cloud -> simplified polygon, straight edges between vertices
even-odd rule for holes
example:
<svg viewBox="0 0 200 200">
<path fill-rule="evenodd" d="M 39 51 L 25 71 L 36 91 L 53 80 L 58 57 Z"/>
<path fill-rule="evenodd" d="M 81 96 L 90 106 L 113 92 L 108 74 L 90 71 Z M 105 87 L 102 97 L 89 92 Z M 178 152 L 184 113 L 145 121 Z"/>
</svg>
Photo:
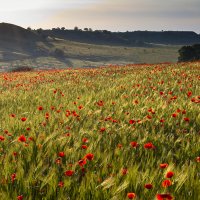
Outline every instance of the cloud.
<svg viewBox="0 0 200 200">
<path fill-rule="evenodd" d="M 91 3 L 95 1 L 92 0 L 0 0 L 0 11 L 10 11 L 29 10 L 37 10 L 46 9 L 44 10 L 53 9 L 58 9 L 67 8 L 65 9 L 77 8 Z"/>
<path fill-rule="evenodd" d="M 124 30 L 134 30 L 138 29 L 145 30 L 162 30 L 160 29 L 169 30 L 171 29 L 176 30 L 193 30 L 200 31 L 200 0 L 169 0 L 165 1 L 159 0 L 95 0 L 33 0 L 35 1 L 27 0 L 17 0 L 19 1 L 11 0 L 0 0 L 1 5 L 0 10 L 0 20 L 5 19 L 10 20 L 19 24 L 28 26 L 48 28 L 65 26 L 67 28 L 73 28 L 75 25 L 81 28 L 90 27 L 94 29 Z"/>
<path fill-rule="evenodd" d="M 187 29 L 198 30 L 198 26 L 200 26 L 200 14 L 199 9 L 200 2 L 195 0 L 189 2 L 184 0 L 178 0 L 174 1 L 170 0 L 163 2 L 156 0 L 145 0 L 141 1 L 137 0 L 123 0 L 125 1 L 117 0 L 114 1 L 110 0 L 105 0 L 107 1 L 96 2 L 88 5 L 84 7 L 74 8 L 70 9 L 66 8 L 58 12 L 52 17 L 50 21 L 54 21 L 57 25 L 73 28 L 74 26 L 78 26 L 82 28 L 87 27 L 91 27 L 95 29 L 123 30 L 131 30 L 140 29 L 145 30 L 147 29 L 152 30 L 171 29 L 182 30 Z"/>
</svg>

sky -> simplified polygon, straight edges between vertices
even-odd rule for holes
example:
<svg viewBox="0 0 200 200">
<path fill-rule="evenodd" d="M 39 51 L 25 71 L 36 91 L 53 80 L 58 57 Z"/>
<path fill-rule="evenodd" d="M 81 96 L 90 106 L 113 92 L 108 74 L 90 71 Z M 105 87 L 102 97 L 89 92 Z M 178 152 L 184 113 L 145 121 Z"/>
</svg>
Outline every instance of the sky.
<svg viewBox="0 0 200 200">
<path fill-rule="evenodd" d="M 158 31 L 165 30 L 194 31 L 200 34 L 200 0 L 0 0 L 0 22 L 5 22 L 15 24 L 25 28 L 30 27 L 34 29 L 39 28 L 48 29 L 60 27 L 64 27 L 67 29 L 72 29 L 76 26 L 82 29 L 85 28 L 91 28 L 94 30 L 127 31 L 144 30 L 151 30 Z"/>
</svg>

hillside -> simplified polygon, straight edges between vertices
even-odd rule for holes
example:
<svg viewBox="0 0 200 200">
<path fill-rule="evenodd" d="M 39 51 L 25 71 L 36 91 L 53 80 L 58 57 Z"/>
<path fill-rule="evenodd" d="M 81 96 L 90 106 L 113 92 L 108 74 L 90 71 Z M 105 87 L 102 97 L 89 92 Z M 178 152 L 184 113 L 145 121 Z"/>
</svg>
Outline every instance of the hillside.
<svg viewBox="0 0 200 200">
<path fill-rule="evenodd" d="M 144 31 L 122 32 L 111 32 L 106 30 L 84 31 L 79 29 L 77 30 L 66 30 L 58 28 L 56 30 L 55 28 L 51 30 L 43 30 L 43 34 L 53 37 L 60 38 L 67 40 L 96 44 L 118 45 L 138 47 L 151 47 L 153 43 L 154 44 L 177 45 L 186 45 L 191 44 L 200 43 L 200 35 L 194 32 L 190 31 L 164 31 L 160 32 L 150 31 Z"/>
<path fill-rule="evenodd" d="M 64 59 L 59 59 L 54 57 L 46 56 L 39 56 L 37 57 L 18 60 L 0 62 L 0 71 L 7 70 L 3 67 L 9 68 L 11 66 L 26 65 L 36 68 L 45 69 L 73 67 L 96 67 L 104 65 L 115 64 L 125 65 L 132 63 L 152 63 L 173 62 L 177 62 L 178 58 L 178 50 L 180 46 L 159 45 L 152 47 L 128 47 L 120 46 L 100 45 L 84 43 L 66 40 L 57 40 L 50 42 L 54 49 L 55 48 L 61 49 L 64 51 L 65 57 Z"/>
<path fill-rule="evenodd" d="M 46 50 L 45 48 L 41 48 L 41 45 L 45 47 L 46 43 L 39 35 L 31 31 L 15 25 L 6 23 L 0 23 L 0 52 L 2 55 L 0 59 L 1 60 L 12 60 L 30 57 L 46 54 Z"/>
<path fill-rule="evenodd" d="M 76 67 L 95 67 L 103 65 L 115 64 L 144 63 L 176 62 L 178 59 L 178 49 L 183 45 L 193 43 L 199 41 L 199 35 L 193 32 L 159 32 L 139 31 L 122 33 L 118 32 L 114 33 L 106 30 L 100 31 L 94 31 L 88 30 L 84 31 L 80 30 L 67 30 L 58 28 L 50 30 L 44 30 L 40 29 L 36 30 L 26 29 L 12 24 L 0 23 L 0 71 L 4 71 L 4 66 L 8 69 L 13 66 L 22 65 L 34 66 L 36 68 L 55 68 Z M 56 57 L 53 53 L 55 49 L 59 49 L 63 51 L 65 57 L 61 58 Z"/>
<path fill-rule="evenodd" d="M 0 23 L 0 40 L 10 40 L 18 42 L 23 42 L 23 43 L 31 40 L 34 41 L 41 41 L 41 39 L 38 35 L 31 31 L 23 28 L 19 26 L 11 24 L 5 23 Z"/>
</svg>

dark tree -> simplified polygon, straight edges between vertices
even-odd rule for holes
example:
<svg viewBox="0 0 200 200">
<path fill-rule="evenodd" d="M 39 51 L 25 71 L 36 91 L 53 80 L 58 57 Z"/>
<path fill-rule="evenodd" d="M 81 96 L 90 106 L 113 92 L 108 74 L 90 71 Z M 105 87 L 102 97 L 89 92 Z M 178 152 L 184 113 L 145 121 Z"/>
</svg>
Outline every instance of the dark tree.
<svg viewBox="0 0 200 200">
<path fill-rule="evenodd" d="M 200 58 L 200 44 L 194 44 L 193 47 L 195 50 L 196 54 L 198 57 L 199 60 Z"/>
<path fill-rule="evenodd" d="M 74 31 L 79 31 L 79 29 L 76 25 L 74 28 Z"/>
<path fill-rule="evenodd" d="M 41 28 L 37 29 L 37 33 L 40 34 L 44 33 L 43 32 L 43 30 L 44 29 Z"/>
<path fill-rule="evenodd" d="M 53 53 L 54 56 L 58 58 L 64 58 L 65 56 L 65 54 L 63 50 L 61 49 L 56 48 Z"/>
<path fill-rule="evenodd" d="M 9 71 L 14 72 L 26 72 L 33 71 L 33 68 L 28 66 L 16 66 Z"/>
<path fill-rule="evenodd" d="M 200 60 L 200 44 L 196 44 L 192 46 L 184 46 L 180 49 L 179 50 L 179 56 L 178 60 L 179 62 L 192 61 Z"/>
</svg>

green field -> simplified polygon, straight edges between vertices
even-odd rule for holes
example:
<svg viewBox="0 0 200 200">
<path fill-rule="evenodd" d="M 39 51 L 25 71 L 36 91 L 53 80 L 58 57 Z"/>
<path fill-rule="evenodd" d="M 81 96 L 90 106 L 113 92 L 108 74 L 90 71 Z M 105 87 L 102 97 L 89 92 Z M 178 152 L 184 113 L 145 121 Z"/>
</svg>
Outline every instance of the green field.
<svg viewBox="0 0 200 200">
<path fill-rule="evenodd" d="M 113 66 L 94 69 L 75 69 L 40 71 L 25 73 L 0 73 L 0 169 L 0 199 L 5 200 L 21 199 L 26 200 L 123 200 L 127 199 L 148 200 L 162 199 L 191 200 L 200 200 L 200 194 L 200 106 L 200 63 L 182 63 L 176 64 L 128 65 L 119 67 Z M 81 54 L 93 54 L 93 50 L 87 50 L 88 46 L 83 44 Z M 128 52 L 123 56 L 129 56 L 129 52 L 134 52 L 134 48 L 125 50 L 117 49 L 117 53 Z M 98 49 L 94 54 L 109 54 Z M 68 48 L 69 53 L 74 51 Z"/>
<path fill-rule="evenodd" d="M 25 51 L 21 52 L 19 46 L 16 47 L 16 52 L 7 52 L 6 57 L 9 60 L 4 59 L 5 51 L 0 51 L 0 70 L 2 71 L 9 70 L 12 66 L 21 65 L 31 66 L 35 68 L 44 69 L 62 68 L 71 67 L 96 67 L 104 65 L 114 64 L 123 65 L 131 63 L 154 63 L 173 62 L 177 62 L 178 58 L 178 51 L 180 48 L 180 46 L 166 45 L 154 45 L 151 47 L 129 47 L 117 46 L 99 45 L 63 40 L 57 39 L 57 40 L 49 42 L 52 45 L 48 46 L 43 45 L 45 44 L 38 43 L 38 48 L 43 49 L 47 51 L 51 51 L 56 48 L 62 49 L 65 54 L 65 59 L 59 59 L 52 57 L 45 56 L 41 57 L 29 57 L 28 52 Z"/>
</svg>

